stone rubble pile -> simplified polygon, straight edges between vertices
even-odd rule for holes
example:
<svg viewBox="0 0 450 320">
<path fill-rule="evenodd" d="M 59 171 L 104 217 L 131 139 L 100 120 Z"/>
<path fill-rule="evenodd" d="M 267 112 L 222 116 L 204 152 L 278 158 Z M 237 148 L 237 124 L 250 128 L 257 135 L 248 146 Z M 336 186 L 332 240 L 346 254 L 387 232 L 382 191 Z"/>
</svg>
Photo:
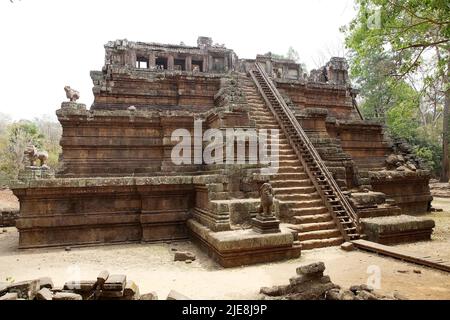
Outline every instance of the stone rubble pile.
<svg viewBox="0 0 450 320">
<path fill-rule="evenodd" d="M 375 292 L 370 286 L 364 285 L 356 285 L 352 286 L 348 289 L 344 289 L 330 281 L 330 277 L 323 274 L 325 267 L 323 261 L 314 263 L 298 267 L 296 270 L 297 275 L 289 279 L 290 284 L 286 285 L 281 285 L 270 287 L 262 287 L 260 291 L 263 300 L 399 300 L 405 298 L 397 294 L 390 296 L 381 295 Z"/>
<path fill-rule="evenodd" d="M 14 283 L 0 283 L 0 300 L 158 300 L 158 295 L 154 292 L 140 295 L 139 288 L 135 282 L 127 279 L 125 275 L 114 274 L 110 275 L 108 271 L 102 271 L 95 280 L 72 281 L 66 282 L 62 288 L 54 287 L 52 280 L 48 277 Z M 171 290 L 166 300 L 188 300 L 189 298 L 178 292 Z"/>
</svg>

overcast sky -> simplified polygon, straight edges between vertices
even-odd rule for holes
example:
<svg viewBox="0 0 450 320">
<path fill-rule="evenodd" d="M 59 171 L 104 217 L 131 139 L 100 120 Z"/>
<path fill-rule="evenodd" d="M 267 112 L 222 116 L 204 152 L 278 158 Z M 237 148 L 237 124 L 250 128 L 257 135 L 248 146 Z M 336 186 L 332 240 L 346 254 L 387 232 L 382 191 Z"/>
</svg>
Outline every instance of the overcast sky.
<svg viewBox="0 0 450 320">
<path fill-rule="evenodd" d="M 298 51 L 302 62 L 306 63 L 308 71 L 333 55 L 342 52 L 343 37 L 338 28 L 348 23 L 355 14 L 353 0 L 319 0 L 301 1 L 297 0 L 255 1 L 240 0 L 214 1 L 186 1 L 92 0 L 88 1 L 60 0 L 15 0 L 13 4 L 8 0 L 0 0 L 0 20 L 1 40 L 0 61 L 1 83 L 0 112 L 10 114 L 13 119 L 31 118 L 49 114 L 53 116 L 65 97 L 63 87 L 67 84 L 80 91 L 81 97 L 79 101 L 91 106 L 93 99 L 89 70 L 101 70 L 104 60 L 104 45 L 107 41 L 125 38 L 129 40 L 178 44 L 182 41 L 187 45 L 196 45 L 197 35 L 211 36 L 214 43 L 224 44 L 235 51 L 240 58 L 254 58 L 256 54 L 269 52 L 285 54 L 290 45 Z"/>
</svg>

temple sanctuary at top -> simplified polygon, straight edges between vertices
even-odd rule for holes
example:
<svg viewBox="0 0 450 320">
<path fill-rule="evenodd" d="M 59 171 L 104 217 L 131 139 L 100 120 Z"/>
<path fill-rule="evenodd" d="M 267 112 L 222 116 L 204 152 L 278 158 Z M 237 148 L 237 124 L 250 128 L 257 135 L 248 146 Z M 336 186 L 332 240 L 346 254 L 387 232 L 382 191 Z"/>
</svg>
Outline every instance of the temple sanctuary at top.
<svg viewBox="0 0 450 320">
<path fill-rule="evenodd" d="M 135 42 L 124 40 L 109 41 L 105 46 L 105 62 L 101 70 L 91 72 L 94 100 L 89 108 L 77 101 L 84 96 L 68 86 L 66 91 L 69 101 L 64 101 L 56 112 L 63 129 L 59 169 L 30 162 L 11 189 L 20 201 L 20 214 L 16 225 L 20 233 L 19 248 L 28 248 L 191 239 L 224 267 L 266 262 L 299 257 L 302 250 L 339 245 L 346 241 L 361 239 L 387 244 L 430 239 L 434 224 L 433 220 L 414 215 L 431 210 L 430 173 L 405 142 L 391 138 L 379 123 L 364 119 L 356 104 L 358 91 L 352 87 L 348 74 L 348 65 L 344 58 L 334 57 L 322 67 L 307 73 L 296 61 L 276 58 L 269 53 L 258 55 L 253 59 L 240 59 L 233 50 L 217 44 L 207 37 L 199 37 L 196 46 Z"/>
</svg>

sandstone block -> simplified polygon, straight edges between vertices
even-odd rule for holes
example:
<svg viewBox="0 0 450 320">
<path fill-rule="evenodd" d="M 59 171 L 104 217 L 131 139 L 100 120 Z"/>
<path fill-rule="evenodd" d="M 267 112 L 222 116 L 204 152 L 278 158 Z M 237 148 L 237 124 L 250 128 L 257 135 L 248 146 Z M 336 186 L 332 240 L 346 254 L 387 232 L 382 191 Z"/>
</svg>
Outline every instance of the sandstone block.
<svg viewBox="0 0 450 320">
<path fill-rule="evenodd" d="M 318 262 L 314 263 L 298 267 L 296 270 L 297 274 L 300 275 L 307 275 L 317 273 L 321 273 L 325 270 L 325 266 L 323 262 Z"/>
<path fill-rule="evenodd" d="M 53 287 L 53 282 L 51 278 L 49 277 L 43 277 L 39 278 L 39 283 L 40 289 L 45 288 L 52 289 Z"/>
<path fill-rule="evenodd" d="M 346 243 L 341 244 L 341 249 L 343 249 L 345 251 L 351 251 L 355 250 L 355 247 L 353 243 L 349 242 L 344 242 Z"/>
<path fill-rule="evenodd" d="M 192 261 L 196 259 L 196 257 L 193 253 L 185 251 L 176 251 L 174 257 L 174 261 L 183 261 L 190 260 Z"/>
<path fill-rule="evenodd" d="M 65 283 L 63 289 L 64 290 L 69 290 L 77 292 L 89 292 L 93 290 L 96 283 L 96 281 L 90 280 L 83 280 L 79 281 L 70 281 Z"/>
<path fill-rule="evenodd" d="M 103 289 L 107 291 L 123 291 L 124 288 L 126 283 L 126 276 L 124 275 L 110 275 L 103 285 Z"/>
<path fill-rule="evenodd" d="M 34 299 L 36 294 L 39 290 L 39 280 L 30 280 L 28 281 L 24 281 L 16 283 L 14 283 L 8 286 L 8 293 L 12 293 L 16 292 L 18 294 L 18 298 L 29 299 L 27 300 L 32 300 Z"/>
<path fill-rule="evenodd" d="M 18 293 L 16 292 L 12 293 L 7 293 L 1 296 L 0 297 L 0 301 L 3 300 L 3 301 L 8 300 L 18 300 Z"/>
<path fill-rule="evenodd" d="M 157 296 L 156 292 L 149 292 L 151 293 L 147 293 L 140 296 L 140 300 L 158 300 L 158 296 Z"/>
<path fill-rule="evenodd" d="M 101 272 L 100 273 L 97 277 L 97 286 L 101 288 L 107 280 L 109 276 L 109 272 L 105 270 Z"/>
<path fill-rule="evenodd" d="M 37 300 L 51 300 L 53 299 L 53 295 L 49 288 L 43 287 L 37 292 L 36 297 Z"/>
<path fill-rule="evenodd" d="M 372 287 L 365 284 L 361 284 L 363 285 L 353 285 L 349 288 L 350 290 L 351 291 L 355 293 L 358 291 L 363 291 L 372 292 L 374 289 Z"/>
<path fill-rule="evenodd" d="M 127 281 L 124 289 L 123 296 L 134 300 L 138 300 L 140 299 L 139 288 L 134 281 L 128 280 L 130 281 Z"/>
<path fill-rule="evenodd" d="M 174 290 L 171 290 L 168 295 L 166 299 L 167 300 L 191 300 L 190 298 Z"/>
<path fill-rule="evenodd" d="M 82 300 L 82 296 L 78 294 L 74 293 L 66 292 L 58 292 L 53 296 L 53 300 Z"/>
</svg>

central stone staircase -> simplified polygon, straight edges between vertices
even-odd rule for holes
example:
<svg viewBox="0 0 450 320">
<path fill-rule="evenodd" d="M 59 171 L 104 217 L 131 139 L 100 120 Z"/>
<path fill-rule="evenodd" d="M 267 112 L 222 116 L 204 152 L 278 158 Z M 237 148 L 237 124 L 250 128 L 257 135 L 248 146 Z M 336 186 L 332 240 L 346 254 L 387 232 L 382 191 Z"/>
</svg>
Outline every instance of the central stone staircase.
<svg viewBox="0 0 450 320">
<path fill-rule="evenodd" d="M 298 234 L 298 239 L 302 245 L 303 250 L 323 247 L 337 245 L 341 244 L 344 240 L 332 217 L 325 206 L 315 187 L 311 182 L 295 152 L 294 152 L 281 128 L 272 114 L 265 104 L 255 85 L 251 79 L 247 77 L 240 78 L 242 88 L 245 94 L 250 107 L 250 116 L 255 122 L 257 129 L 278 129 L 280 133 L 278 137 L 279 143 L 279 155 L 280 153 L 278 173 L 271 177 L 270 182 L 274 190 L 275 198 L 278 199 L 280 206 L 280 218 L 282 222 L 289 223 L 289 227 Z"/>
</svg>

